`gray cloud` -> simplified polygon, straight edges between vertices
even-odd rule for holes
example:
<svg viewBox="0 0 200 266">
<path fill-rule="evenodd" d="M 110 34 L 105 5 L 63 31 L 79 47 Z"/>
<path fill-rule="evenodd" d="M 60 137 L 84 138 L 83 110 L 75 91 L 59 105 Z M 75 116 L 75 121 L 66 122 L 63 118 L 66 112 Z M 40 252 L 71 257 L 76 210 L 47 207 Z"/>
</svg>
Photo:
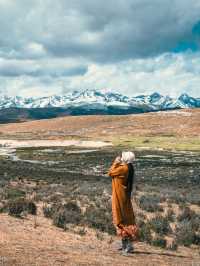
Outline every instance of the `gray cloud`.
<svg viewBox="0 0 200 266">
<path fill-rule="evenodd" d="M 112 0 L 108 1 L 104 0 L 61 0 L 57 1 L 49 0 L 0 0 L 0 93 L 5 90 L 11 94 L 49 94 L 81 88 L 108 88 L 131 94 L 133 90 L 135 94 L 155 90 L 159 90 L 164 93 L 169 91 L 179 92 L 183 89 L 188 92 L 191 88 L 194 95 L 198 94 L 200 62 L 195 60 L 195 55 L 191 56 L 184 52 L 184 58 L 177 56 L 172 52 L 175 48 L 184 46 L 184 42 L 200 45 L 199 25 L 200 11 L 200 2 L 195 0 L 162 0 Z"/>
<path fill-rule="evenodd" d="M 83 75 L 87 72 L 88 68 L 86 65 L 80 64 L 69 63 L 58 60 L 51 60 L 51 62 L 48 61 L 50 60 L 37 60 L 39 61 L 31 60 L 9 60 L 1 59 L 0 57 L 0 76 L 11 77 L 17 77 L 25 75 L 34 77 L 47 76 L 56 77 L 54 78 L 65 76 L 74 76 Z"/>
<path fill-rule="evenodd" d="M 172 2 L 168 0 L 162 1 L 152 1 L 148 0 L 138 1 L 127 0 L 125 5 L 123 1 L 103 1 L 99 2 L 86 0 L 87 1 L 72 1 L 63 1 L 63 6 L 61 16 L 68 15 L 65 21 L 56 20 L 53 29 L 56 30 L 56 34 L 52 34 L 51 37 L 43 40 L 45 46 L 49 52 L 56 56 L 68 56 L 72 54 L 74 56 L 84 56 L 94 61 L 105 62 L 117 61 L 125 59 L 154 56 L 164 52 L 171 51 L 179 42 L 193 38 L 192 33 L 192 28 L 199 18 L 200 12 L 200 4 L 193 0 L 192 2 L 176 0 Z M 62 32 L 58 31 L 63 22 L 67 27 Z M 69 32 L 67 25 L 71 26 Z"/>
<path fill-rule="evenodd" d="M 127 0 L 126 3 L 122 0 L 101 1 L 87 0 L 83 1 L 79 0 L 61 0 L 56 2 L 51 0 L 32 0 L 28 1 L 22 0 L 3 0 L 0 4 L 0 46 L 6 55 L 12 55 L 12 51 L 16 51 L 17 55 L 24 57 L 24 48 L 31 43 L 37 43 L 43 47 L 51 56 L 60 57 L 84 57 L 94 61 L 103 62 L 107 62 L 116 61 L 134 58 L 154 56 L 164 52 L 171 51 L 179 42 L 193 38 L 192 33 L 192 28 L 199 19 L 200 13 L 200 2 L 193 0 L 190 1 L 186 0 L 167 0 L 163 1 L 157 0 L 153 1 L 149 0 Z M 27 57 L 32 56 L 26 53 Z"/>
</svg>

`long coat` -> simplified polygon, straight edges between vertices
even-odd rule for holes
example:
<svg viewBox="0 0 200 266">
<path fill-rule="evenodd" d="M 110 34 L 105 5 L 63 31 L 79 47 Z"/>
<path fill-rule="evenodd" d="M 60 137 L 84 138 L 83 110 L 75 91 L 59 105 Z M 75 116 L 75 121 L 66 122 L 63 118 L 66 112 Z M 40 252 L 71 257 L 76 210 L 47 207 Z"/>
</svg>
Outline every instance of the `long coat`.
<svg viewBox="0 0 200 266">
<path fill-rule="evenodd" d="M 128 196 L 127 189 L 128 168 L 127 164 L 118 163 L 114 162 L 111 167 L 108 174 L 112 177 L 112 204 L 113 222 L 115 226 L 119 227 L 124 226 L 135 225 L 135 218 L 132 205 L 130 196 Z"/>
</svg>

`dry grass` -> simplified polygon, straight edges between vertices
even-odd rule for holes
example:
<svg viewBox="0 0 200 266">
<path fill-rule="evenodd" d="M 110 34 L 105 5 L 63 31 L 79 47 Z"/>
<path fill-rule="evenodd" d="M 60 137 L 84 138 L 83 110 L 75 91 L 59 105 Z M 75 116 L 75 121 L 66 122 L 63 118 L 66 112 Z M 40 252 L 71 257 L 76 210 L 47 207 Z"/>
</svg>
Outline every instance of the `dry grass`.
<svg viewBox="0 0 200 266">
<path fill-rule="evenodd" d="M 177 251 L 164 251 L 158 248 L 142 243 L 137 243 L 135 246 L 136 253 L 127 257 L 121 256 L 119 252 L 115 251 L 114 246 L 115 242 L 111 242 L 117 238 L 111 238 L 106 235 L 97 238 L 96 232 L 92 230 L 86 229 L 86 233 L 81 235 L 68 231 L 64 231 L 52 225 L 51 221 L 43 216 L 40 210 L 37 217 L 37 227 L 34 226 L 34 217 L 30 216 L 22 222 L 21 220 L 8 216 L 5 214 L 0 214 L 1 223 L 0 224 L 0 247 L 0 257 L 4 264 L 2 265 L 18 265 L 22 266 L 29 265 L 47 266 L 51 265 L 62 266 L 92 265 L 96 266 L 107 265 L 114 265 L 118 266 L 125 265 L 148 265 L 149 261 L 153 261 L 155 265 L 165 266 L 168 265 L 188 265 L 198 263 L 199 259 L 199 256 L 197 251 L 186 248 L 181 248 Z"/>
</svg>

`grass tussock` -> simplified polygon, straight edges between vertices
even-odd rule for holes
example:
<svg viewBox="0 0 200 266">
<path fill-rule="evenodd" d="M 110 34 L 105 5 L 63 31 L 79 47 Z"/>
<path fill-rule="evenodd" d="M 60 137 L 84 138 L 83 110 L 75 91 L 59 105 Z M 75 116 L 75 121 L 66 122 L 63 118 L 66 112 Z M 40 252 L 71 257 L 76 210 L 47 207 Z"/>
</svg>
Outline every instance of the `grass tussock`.
<svg viewBox="0 0 200 266">
<path fill-rule="evenodd" d="M 169 221 L 167 218 L 168 217 L 164 217 L 160 215 L 157 215 L 154 217 L 149 221 L 151 229 L 158 234 L 162 236 L 162 235 L 166 235 L 172 232 Z"/>
<path fill-rule="evenodd" d="M 12 216 L 19 217 L 21 217 L 26 214 L 36 215 L 37 213 L 37 208 L 36 204 L 32 201 L 27 200 L 24 198 L 19 198 L 21 199 L 12 200 L 8 201 L 6 208 L 8 210 L 8 214 Z"/>
<path fill-rule="evenodd" d="M 139 198 L 139 205 L 141 209 L 146 211 L 148 212 L 152 212 L 161 211 L 162 213 L 163 209 L 161 205 L 160 207 L 160 204 L 161 200 L 159 196 L 155 195 L 144 195 Z"/>
</svg>

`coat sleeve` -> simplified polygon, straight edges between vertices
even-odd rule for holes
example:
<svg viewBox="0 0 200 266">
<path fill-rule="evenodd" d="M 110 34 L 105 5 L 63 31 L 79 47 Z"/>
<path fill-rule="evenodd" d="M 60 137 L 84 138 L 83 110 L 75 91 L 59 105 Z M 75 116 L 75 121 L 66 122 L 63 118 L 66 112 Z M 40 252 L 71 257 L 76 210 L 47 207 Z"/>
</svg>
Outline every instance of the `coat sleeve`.
<svg viewBox="0 0 200 266">
<path fill-rule="evenodd" d="M 108 173 L 108 175 L 112 177 L 117 176 L 121 176 L 126 175 L 128 170 L 126 165 L 124 165 L 120 163 L 116 163 L 114 162 L 111 167 Z"/>
</svg>

